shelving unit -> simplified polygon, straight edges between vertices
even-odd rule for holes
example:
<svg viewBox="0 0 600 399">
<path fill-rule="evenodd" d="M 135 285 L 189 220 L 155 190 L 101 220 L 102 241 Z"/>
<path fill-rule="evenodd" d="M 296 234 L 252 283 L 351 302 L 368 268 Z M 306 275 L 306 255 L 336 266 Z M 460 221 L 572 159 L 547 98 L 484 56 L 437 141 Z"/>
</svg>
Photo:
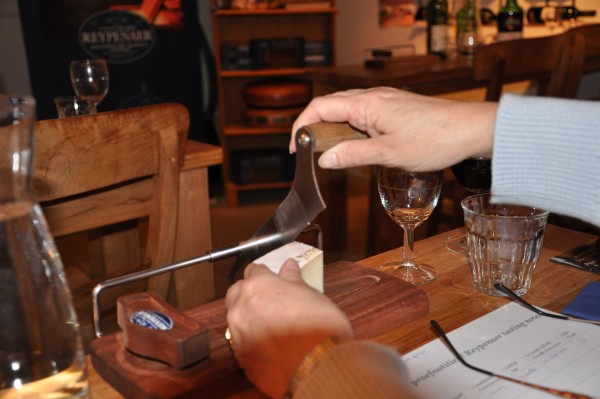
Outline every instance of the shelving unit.
<svg viewBox="0 0 600 399">
<path fill-rule="evenodd" d="M 278 150 L 287 152 L 291 126 L 250 126 L 244 120 L 243 115 L 247 105 L 243 98 L 244 87 L 248 84 L 260 80 L 274 78 L 307 79 L 309 73 L 312 69 L 325 67 L 335 64 L 335 17 L 338 9 L 334 6 L 326 8 L 305 9 L 299 10 L 277 9 L 244 10 L 240 9 L 218 9 L 213 12 L 213 33 L 218 75 L 219 124 L 221 135 L 221 143 L 224 151 L 223 174 L 226 199 L 228 207 L 238 207 L 238 193 L 245 191 L 283 188 L 291 186 L 291 179 L 282 178 L 266 181 L 240 181 L 237 154 L 247 151 L 260 158 L 260 151 Z M 305 43 L 329 42 L 330 46 L 330 62 L 327 66 L 293 67 L 262 69 L 252 69 L 251 65 L 243 67 L 224 65 L 222 56 L 223 44 L 230 47 L 247 46 L 251 39 L 287 39 L 290 38 L 303 38 Z M 267 172 L 264 177 L 268 179 Z"/>
</svg>

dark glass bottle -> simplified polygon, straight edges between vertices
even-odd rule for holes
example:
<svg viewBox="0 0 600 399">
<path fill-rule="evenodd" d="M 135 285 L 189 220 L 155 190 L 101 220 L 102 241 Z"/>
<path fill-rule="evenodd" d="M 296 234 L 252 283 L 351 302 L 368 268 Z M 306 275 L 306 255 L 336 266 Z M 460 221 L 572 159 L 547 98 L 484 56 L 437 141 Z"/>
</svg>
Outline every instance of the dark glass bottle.
<svg viewBox="0 0 600 399">
<path fill-rule="evenodd" d="M 479 14 L 477 9 L 475 0 L 466 0 L 465 5 L 457 12 L 456 17 L 457 26 L 456 33 L 456 38 L 457 48 L 460 53 L 467 54 L 473 54 L 475 48 L 479 43 Z"/>
<path fill-rule="evenodd" d="M 558 7 L 560 10 L 560 16 L 563 21 L 573 19 L 577 19 L 578 17 L 595 16 L 596 14 L 596 10 L 580 10 L 576 7 L 572 6 L 567 6 L 563 7 Z M 530 7 L 527 12 L 527 21 L 532 24 L 542 24 L 545 22 L 543 16 L 543 12 L 546 7 Z"/>
<path fill-rule="evenodd" d="M 499 11 L 497 19 L 498 25 L 498 40 L 509 40 L 521 38 L 523 29 L 523 9 L 518 5 L 516 0 L 507 0 L 504 7 L 502 7 Z"/>
<path fill-rule="evenodd" d="M 428 53 L 436 55 L 443 59 L 445 59 L 447 55 L 448 31 L 448 5 L 447 0 L 430 0 L 427 7 L 427 47 Z"/>
</svg>

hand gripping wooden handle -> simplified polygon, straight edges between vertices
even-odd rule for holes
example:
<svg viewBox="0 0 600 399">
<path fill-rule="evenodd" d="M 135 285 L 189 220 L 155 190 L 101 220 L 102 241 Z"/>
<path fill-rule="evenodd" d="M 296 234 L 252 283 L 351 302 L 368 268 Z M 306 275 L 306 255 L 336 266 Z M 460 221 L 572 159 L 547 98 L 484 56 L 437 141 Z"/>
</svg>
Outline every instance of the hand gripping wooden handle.
<svg viewBox="0 0 600 399">
<path fill-rule="evenodd" d="M 306 130 L 313 136 L 313 148 L 314 152 L 323 152 L 343 141 L 349 140 L 364 139 L 368 137 L 364 132 L 358 130 L 346 123 L 321 122 L 303 127 L 299 130 Z"/>
</svg>

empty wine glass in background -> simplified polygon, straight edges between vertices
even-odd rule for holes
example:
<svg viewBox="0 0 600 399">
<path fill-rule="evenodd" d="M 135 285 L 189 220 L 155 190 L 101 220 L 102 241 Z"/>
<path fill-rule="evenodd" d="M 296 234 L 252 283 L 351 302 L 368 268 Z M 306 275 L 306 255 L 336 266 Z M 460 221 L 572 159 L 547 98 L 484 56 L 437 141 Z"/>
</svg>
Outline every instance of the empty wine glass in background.
<svg viewBox="0 0 600 399">
<path fill-rule="evenodd" d="M 430 215 L 437 204 L 441 192 L 442 182 L 442 174 L 437 172 L 428 173 L 408 172 L 401 169 L 378 166 L 377 185 L 382 204 L 386 212 L 404 231 L 403 256 L 402 260 L 384 264 L 379 268 L 399 278 L 414 285 L 426 284 L 436 279 L 438 273 L 433 266 L 415 262 L 413 250 L 414 240 L 414 229 L 425 221 Z"/>
<path fill-rule="evenodd" d="M 93 101 L 75 96 L 62 96 L 54 99 L 55 107 L 56 105 L 57 113 L 59 118 L 63 118 L 84 115 L 97 113 L 95 104 Z"/>
<path fill-rule="evenodd" d="M 107 65 L 105 61 L 101 59 L 87 59 L 85 60 L 75 60 L 70 62 L 70 76 L 72 85 L 76 93 L 79 97 L 93 101 L 96 106 L 101 103 L 104 98 L 107 94 L 109 86 L 109 73 Z"/>
<path fill-rule="evenodd" d="M 479 157 L 475 158 L 468 158 L 452 166 L 451 171 L 456 179 L 469 193 L 476 194 L 486 193 L 490 191 L 491 185 L 491 159 L 484 157 Z M 449 236 L 446 242 L 446 248 L 452 251 L 464 254 L 468 254 L 466 234 Z"/>
</svg>

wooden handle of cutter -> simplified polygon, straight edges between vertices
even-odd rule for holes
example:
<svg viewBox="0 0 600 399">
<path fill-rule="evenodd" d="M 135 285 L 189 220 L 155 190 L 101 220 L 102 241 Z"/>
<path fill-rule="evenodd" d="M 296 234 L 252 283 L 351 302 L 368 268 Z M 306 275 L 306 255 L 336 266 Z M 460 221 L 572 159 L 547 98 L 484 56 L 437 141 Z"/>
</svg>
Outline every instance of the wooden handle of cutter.
<svg viewBox="0 0 600 399">
<path fill-rule="evenodd" d="M 360 131 L 354 128 L 347 123 L 342 123 L 322 122 L 303 127 L 311 132 L 314 138 L 313 148 L 315 152 L 323 152 L 343 141 L 348 140 L 364 139 L 368 137 L 366 133 Z"/>
</svg>

